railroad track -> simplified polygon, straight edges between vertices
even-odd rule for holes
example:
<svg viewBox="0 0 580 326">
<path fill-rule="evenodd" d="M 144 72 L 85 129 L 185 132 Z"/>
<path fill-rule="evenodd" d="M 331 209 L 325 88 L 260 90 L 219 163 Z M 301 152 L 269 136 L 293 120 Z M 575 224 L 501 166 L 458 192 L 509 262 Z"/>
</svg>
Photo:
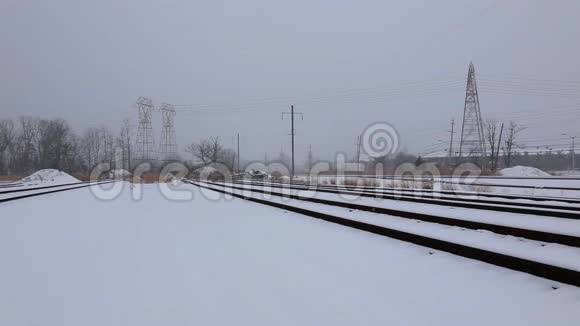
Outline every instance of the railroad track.
<svg viewBox="0 0 580 326">
<path fill-rule="evenodd" d="M 239 187 L 232 185 L 225 185 L 228 188 L 245 191 L 247 190 L 263 194 L 274 195 L 298 200 L 356 210 L 388 215 L 427 222 L 434 223 L 477 230 L 487 230 L 498 234 L 515 236 L 543 242 L 556 243 L 580 248 L 580 237 L 562 234 L 558 234 L 519 227 L 469 220 L 447 217 L 443 215 L 427 214 L 398 209 L 381 207 L 350 202 L 324 199 L 313 196 L 303 196 L 299 195 L 260 189 Z M 206 183 L 214 186 L 223 187 L 225 184 L 220 183 L 206 182 Z"/>
<path fill-rule="evenodd" d="M 85 184 L 90 183 L 88 182 L 75 182 L 73 183 L 69 183 L 54 185 L 47 186 L 31 187 L 22 188 L 7 190 L 0 191 L 0 195 L 12 193 L 25 192 L 33 190 L 49 189 L 54 188 L 66 186 L 71 186 Z M 23 185 L 19 186 L 20 187 Z"/>
<path fill-rule="evenodd" d="M 264 192 L 276 196 L 289 198 L 296 201 L 292 204 L 274 200 L 268 200 L 261 198 L 257 198 L 253 194 L 262 192 L 257 189 L 249 189 L 237 187 L 237 190 L 247 190 L 251 193 L 237 192 L 230 188 L 226 188 L 224 184 L 215 184 L 186 181 L 193 185 L 257 203 L 278 208 L 341 225 L 434 249 L 518 271 L 559 282 L 573 285 L 580 286 L 580 269 L 563 267 L 562 265 L 546 263 L 540 259 L 532 259 L 516 255 L 507 254 L 501 250 L 490 250 L 442 239 L 432 236 L 427 236 L 383 225 L 357 220 L 352 213 L 329 214 L 323 205 L 307 206 L 297 204 L 301 201 L 353 209 L 360 209 L 360 206 L 344 206 L 354 204 L 348 203 L 324 203 L 314 198 L 301 198 L 295 195 L 280 193 Z M 557 243 L 570 242 L 564 246 L 554 248 L 558 250 L 568 250 L 578 246 L 579 237 L 572 237 L 565 240 L 566 235 L 544 233 L 534 230 L 528 230 L 508 227 L 503 227 L 506 234 L 513 235 L 517 234 L 524 235 L 520 232 L 528 232 L 525 239 L 541 236 L 548 236 Z M 442 223 L 440 217 L 414 213 L 406 212 L 407 216 L 398 216 L 421 221 L 427 221 L 429 226 L 435 226 Z M 393 210 L 387 211 L 374 211 L 373 213 L 392 215 Z M 449 219 L 444 222 L 457 223 L 459 221 Z M 541 244 L 542 248 L 547 245 Z M 580 252 L 574 251 L 575 255 Z"/>
<path fill-rule="evenodd" d="M 22 184 L 18 182 L 9 182 L 7 183 L 0 183 L 0 189 L 5 188 L 9 188 L 18 187 L 22 186 Z"/>
<path fill-rule="evenodd" d="M 461 185 L 488 187 L 498 187 L 526 189 L 545 189 L 549 190 L 572 191 L 580 191 L 580 187 L 565 187 L 543 186 L 521 185 L 513 185 L 489 183 L 470 183 L 458 181 L 454 181 L 450 178 L 438 178 L 434 180 L 427 178 L 408 178 L 402 177 L 398 178 L 388 177 L 378 177 L 378 179 L 403 181 L 418 182 L 430 182 Z M 580 179 L 576 178 L 530 178 L 523 177 L 519 178 L 507 178 L 507 180 L 560 180 L 575 181 Z M 369 179 L 377 179 L 377 177 L 366 176 L 362 176 L 358 178 Z M 486 178 L 492 180 L 506 180 L 506 178 Z M 477 177 L 482 180 L 487 179 L 484 177 Z"/>
<path fill-rule="evenodd" d="M 580 207 L 567 206 L 563 207 L 552 205 L 541 204 L 523 203 L 477 199 L 455 198 L 429 198 L 393 193 L 344 190 L 331 188 L 317 187 L 313 189 L 305 186 L 274 184 L 250 183 L 250 185 L 266 186 L 271 188 L 290 189 L 300 191 L 314 191 L 322 193 L 328 193 L 344 195 L 352 195 L 364 197 L 385 199 L 406 202 L 465 208 L 486 210 L 493 211 L 552 217 L 559 218 L 580 219 Z"/>
<path fill-rule="evenodd" d="M 308 187 L 313 189 L 347 190 L 354 191 L 403 195 L 407 194 L 416 197 L 422 196 L 427 197 L 433 197 L 438 199 L 445 198 L 457 200 L 462 200 L 460 196 L 467 197 L 467 201 L 482 200 L 474 197 L 497 198 L 501 199 L 518 200 L 541 201 L 560 202 L 558 203 L 580 205 L 580 199 L 565 197 L 531 196 L 506 195 L 481 192 L 468 192 L 441 190 L 423 189 L 415 189 L 391 187 L 374 187 L 360 186 L 338 185 L 328 185 L 312 183 L 288 183 L 269 181 L 251 181 L 243 180 L 236 183 L 255 184 L 257 185 L 262 184 L 286 187 L 299 186 Z M 506 203 L 506 201 L 497 201 L 497 203 Z M 535 206 L 541 207 L 539 204 Z"/>
<path fill-rule="evenodd" d="M 106 184 L 116 182 L 116 179 L 111 181 L 89 182 L 82 182 L 65 184 L 59 185 L 45 186 L 32 188 L 4 191 L 0 192 L 0 196 L 6 194 L 18 193 L 25 192 L 31 192 L 22 195 L 18 195 L 5 198 L 0 198 L 0 203 L 8 202 L 33 197 L 60 192 L 77 189 L 84 188 L 96 185 Z M 49 189 L 51 189 L 44 191 L 37 192 L 35 191 Z"/>
<path fill-rule="evenodd" d="M 580 177 L 570 176 L 551 176 L 547 177 L 537 176 L 524 176 L 516 177 L 485 175 L 476 177 L 479 179 L 492 179 L 503 180 L 555 180 L 576 181 L 580 181 Z M 397 179 L 403 179 L 412 180 L 414 178 L 405 176 L 399 175 L 378 175 L 376 176 L 372 175 L 356 174 L 351 175 L 345 175 L 346 177 L 365 178 Z M 436 178 L 441 179 L 447 179 L 460 178 L 455 176 L 441 175 Z M 418 181 L 428 180 L 428 178 L 420 177 L 414 177 Z M 322 177 L 335 177 L 335 175 L 319 175 Z"/>
</svg>

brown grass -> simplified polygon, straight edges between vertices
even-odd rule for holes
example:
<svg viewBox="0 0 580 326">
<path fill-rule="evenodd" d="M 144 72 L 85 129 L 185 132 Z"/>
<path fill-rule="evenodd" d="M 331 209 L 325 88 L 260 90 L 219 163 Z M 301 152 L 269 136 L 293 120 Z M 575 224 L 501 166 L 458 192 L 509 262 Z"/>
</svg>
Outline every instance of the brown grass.
<svg viewBox="0 0 580 326">
<path fill-rule="evenodd" d="M 368 187 L 378 187 L 379 185 L 378 181 L 370 179 L 345 179 L 343 183 L 343 185 L 348 186 L 362 187 L 360 186 Z"/>
<path fill-rule="evenodd" d="M 159 174 L 147 173 L 141 177 L 141 183 L 158 183 L 160 178 Z M 131 177 L 129 181 L 132 181 Z"/>
<path fill-rule="evenodd" d="M 0 181 L 7 182 L 19 181 L 19 180 L 23 178 L 20 176 L 0 176 Z"/>
</svg>

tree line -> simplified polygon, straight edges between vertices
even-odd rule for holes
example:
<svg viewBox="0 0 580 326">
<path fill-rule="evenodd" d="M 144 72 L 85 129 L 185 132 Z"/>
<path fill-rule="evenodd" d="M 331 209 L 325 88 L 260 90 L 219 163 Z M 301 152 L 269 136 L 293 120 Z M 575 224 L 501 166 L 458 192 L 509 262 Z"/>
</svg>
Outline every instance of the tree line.
<svg viewBox="0 0 580 326">
<path fill-rule="evenodd" d="M 27 175 L 41 169 L 57 169 L 75 175 L 88 175 L 94 167 L 100 163 L 110 163 L 113 168 L 130 170 L 139 162 L 135 152 L 135 134 L 134 129 L 128 119 L 123 120 L 119 129 L 115 132 L 105 127 L 91 128 L 86 128 L 79 133 L 73 130 L 68 122 L 63 119 L 43 119 L 25 116 L 17 119 L 6 119 L 0 120 L 0 175 Z M 214 163 L 219 163 L 225 165 L 233 170 L 236 165 L 237 153 L 233 150 L 225 147 L 220 137 L 210 137 L 192 143 L 186 147 L 186 151 L 192 155 L 184 161 L 179 156 L 171 160 L 181 162 L 189 166 L 193 169 Z M 151 162 L 155 166 L 161 162 Z"/>
<path fill-rule="evenodd" d="M 63 119 L 42 119 L 30 117 L 21 117 L 15 120 L 5 119 L 0 121 L 0 174 L 7 175 L 25 175 L 41 169 L 57 169 L 73 174 L 87 174 L 97 164 L 103 162 L 112 162 L 114 158 L 114 148 L 120 148 L 126 157 L 130 148 L 131 136 L 131 128 L 128 120 L 124 121 L 120 132 L 116 135 L 106 128 L 88 128 L 79 134 L 73 131 L 68 122 Z"/>
</svg>

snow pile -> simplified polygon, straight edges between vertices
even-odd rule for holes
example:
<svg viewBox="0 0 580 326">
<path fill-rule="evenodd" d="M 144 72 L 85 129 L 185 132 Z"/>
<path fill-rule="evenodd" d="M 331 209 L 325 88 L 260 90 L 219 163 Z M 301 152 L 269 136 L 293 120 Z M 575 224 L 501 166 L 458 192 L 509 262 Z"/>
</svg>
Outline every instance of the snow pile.
<svg viewBox="0 0 580 326">
<path fill-rule="evenodd" d="M 266 172 L 254 169 L 249 169 L 247 172 L 250 177 L 254 179 L 270 179 L 273 177 L 267 173 Z"/>
<path fill-rule="evenodd" d="M 499 175 L 510 177 L 547 177 L 551 176 L 551 175 L 539 169 L 533 167 L 521 166 L 516 166 L 511 168 L 506 168 L 499 171 Z"/>
<path fill-rule="evenodd" d="M 198 169 L 192 172 L 192 174 L 193 178 L 214 181 L 223 180 L 226 175 L 228 175 L 228 171 L 221 172 L 220 170 L 214 167 L 210 166 L 205 166 L 203 167 Z"/>
<path fill-rule="evenodd" d="M 200 175 L 202 174 L 207 175 L 209 175 L 215 172 L 219 172 L 216 168 L 209 166 L 205 166 L 203 167 L 198 169 L 193 172 Z"/>
<path fill-rule="evenodd" d="M 109 174 L 109 177 L 112 179 L 123 179 L 131 177 L 132 174 L 126 170 L 122 169 L 114 169 L 116 170 L 112 170 Z"/>
<path fill-rule="evenodd" d="M 63 184 L 79 182 L 81 181 L 68 174 L 64 172 L 54 169 L 44 169 L 36 172 L 31 175 L 20 180 L 21 183 L 40 183 L 47 184 L 45 183 L 56 184 Z"/>
</svg>

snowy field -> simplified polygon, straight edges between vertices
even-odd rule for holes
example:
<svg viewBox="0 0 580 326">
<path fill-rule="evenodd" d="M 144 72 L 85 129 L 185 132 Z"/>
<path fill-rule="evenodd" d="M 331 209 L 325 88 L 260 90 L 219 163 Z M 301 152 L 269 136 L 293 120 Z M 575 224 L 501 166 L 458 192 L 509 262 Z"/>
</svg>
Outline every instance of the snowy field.
<svg viewBox="0 0 580 326">
<path fill-rule="evenodd" d="M 158 190 L 156 185 L 146 185 L 141 200 L 132 200 L 128 188 L 114 201 L 100 201 L 86 188 L 0 204 L 0 325 L 381 325 L 580 325 L 580 288 L 564 285 L 554 291 L 551 281 L 439 252 L 431 256 L 425 248 L 328 223 L 237 199 L 215 201 L 206 199 L 191 185 L 181 186 L 194 194 L 192 201 L 169 201 Z"/>
</svg>

